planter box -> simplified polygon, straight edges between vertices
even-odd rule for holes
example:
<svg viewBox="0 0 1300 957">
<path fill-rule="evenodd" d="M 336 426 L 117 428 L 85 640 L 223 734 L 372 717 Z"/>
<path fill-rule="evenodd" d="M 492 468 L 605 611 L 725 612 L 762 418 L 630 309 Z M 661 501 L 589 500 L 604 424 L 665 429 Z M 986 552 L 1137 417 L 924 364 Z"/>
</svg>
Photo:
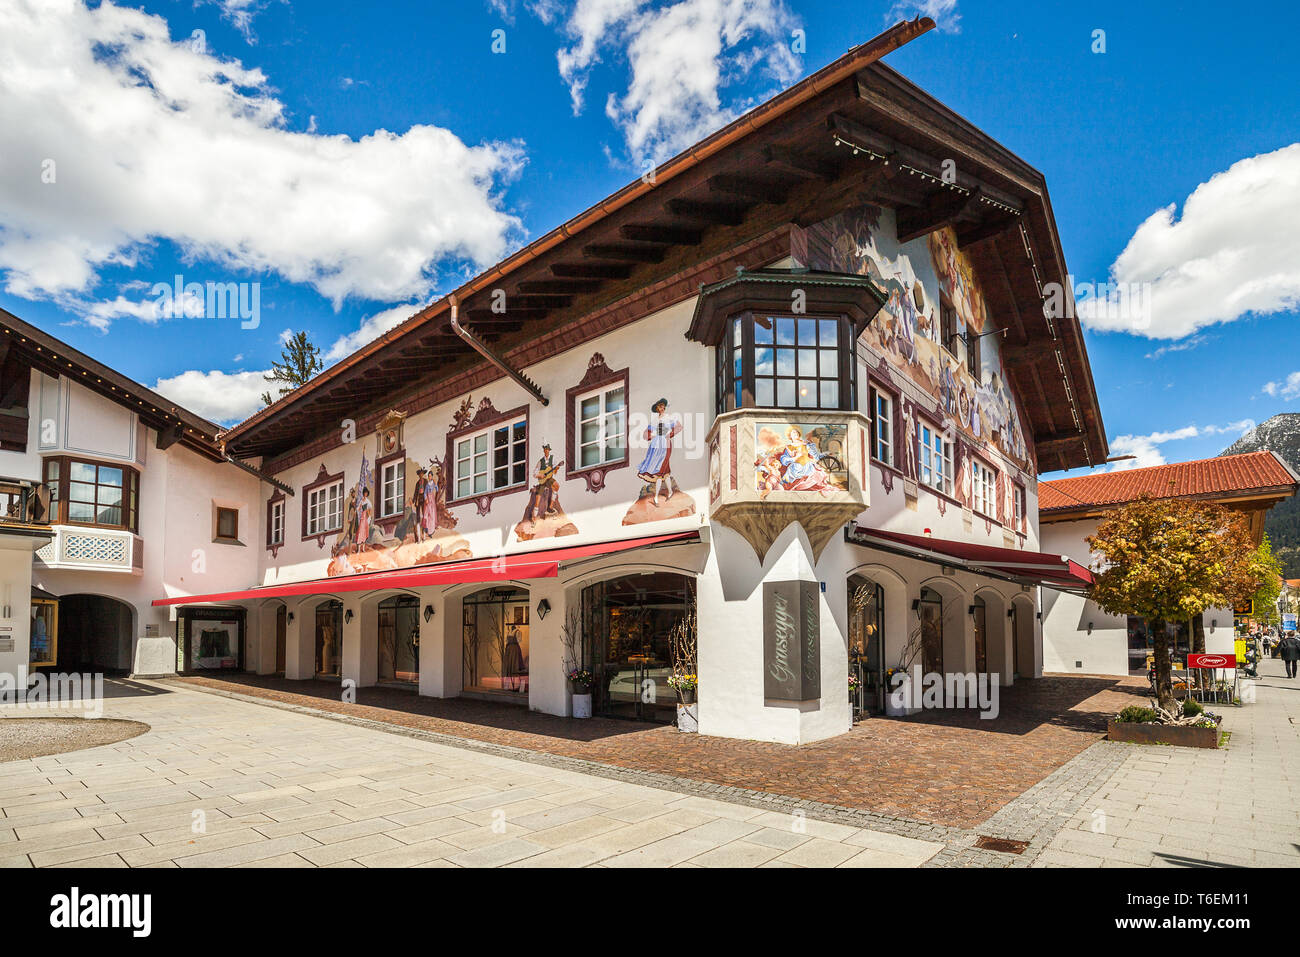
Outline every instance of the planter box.
<svg viewBox="0 0 1300 957">
<path fill-rule="evenodd" d="M 679 732 L 698 733 L 698 704 L 682 704 L 678 703 L 677 708 L 677 727 Z"/>
<path fill-rule="evenodd" d="M 590 693 L 582 694 L 574 693 L 572 696 L 572 713 L 574 718 L 581 719 L 587 719 L 592 717 L 592 696 Z"/>
<path fill-rule="evenodd" d="M 1110 720 L 1108 724 L 1108 740 L 1140 744 L 1162 744 L 1185 747 L 1217 749 L 1220 735 L 1220 729 L 1188 726 L 1172 726 L 1149 723 L 1133 723 Z"/>
</svg>

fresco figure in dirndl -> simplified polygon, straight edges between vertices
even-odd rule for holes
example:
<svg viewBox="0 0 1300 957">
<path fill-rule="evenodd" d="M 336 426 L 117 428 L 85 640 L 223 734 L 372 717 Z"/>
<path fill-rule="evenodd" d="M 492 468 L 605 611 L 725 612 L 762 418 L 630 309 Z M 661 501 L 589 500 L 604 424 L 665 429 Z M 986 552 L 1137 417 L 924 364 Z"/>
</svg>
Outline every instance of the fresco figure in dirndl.
<svg viewBox="0 0 1300 957">
<path fill-rule="evenodd" d="M 661 398 L 652 405 L 650 422 L 643 436 L 649 443 L 645 456 L 637 468 L 638 476 L 654 489 L 652 501 L 657 504 L 662 486 L 666 498 L 671 498 L 673 491 L 671 483 L 671 467 L 670 462 L 673 438 L 682 431 L 681 420 L 668 411 L 668 399 Z"/>
</svg>

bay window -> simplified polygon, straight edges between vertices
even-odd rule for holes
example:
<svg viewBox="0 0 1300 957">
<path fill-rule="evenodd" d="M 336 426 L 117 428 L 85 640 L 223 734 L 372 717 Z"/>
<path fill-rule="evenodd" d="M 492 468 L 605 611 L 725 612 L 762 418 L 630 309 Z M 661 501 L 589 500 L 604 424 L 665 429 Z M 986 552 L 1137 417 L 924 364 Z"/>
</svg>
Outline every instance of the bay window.
<svg viewBox="0 0 1300 957">
<path fill-rule="evenodd" d="M 846 410 L 855 408 L 853 347 L 853 327 L 846 316 L 774 315 L 748 312 L 732 317 L 724 339 L 717 348 L 719 413 L 745 407 L 823 410 Z"/>
<path fill-rule="evenodd" d="M 44 460 L 45 485 L 50 489 L 50 522 L 138 531 L 139 474 L 135 469 L 120 465 L 111 465 L 59 456 Z"/>
</svg>

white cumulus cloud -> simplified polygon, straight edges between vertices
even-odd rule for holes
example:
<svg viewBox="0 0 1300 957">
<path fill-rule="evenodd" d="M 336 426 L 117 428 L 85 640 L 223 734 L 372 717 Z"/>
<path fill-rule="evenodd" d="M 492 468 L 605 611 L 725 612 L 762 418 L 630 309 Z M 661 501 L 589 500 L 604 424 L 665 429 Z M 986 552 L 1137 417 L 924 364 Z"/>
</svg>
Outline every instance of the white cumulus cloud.
<svg viewBox="0 0 1300 957">
<path fill-rule="evenodd" d="M 1110 440 L 1110 449 L 1112 456 L 1133 455 L 1133 459 L 1112 463 L 1112 470 L 1120 470 L 1161 465 L 1166 464 L 1166 458 L 1161 447 L 1169 443 L 1207 436 L 1228 434 L 1239 436 L 1255 427 L 1255 422 L 1249 418 L 1223 425 L 1198 426 L 1190 425 L 1174 430 L 1158 431 L 1145 435 L 1119 435 Z"/>
<path fill-rule="evenodd" d="M 1214 324 L 1231 322 L 1249 315 L 1265 315 L 1300 309 L 1300 158 L 1300 142 L 1275 151 L 1244 159 L 1197 187 L 1184 203 L 1180 217 L 1174 204 L 1158 210 L 1142 223 L 1112 266 L 1110 290 L 1078 303 L 1080 319 L 1093 330 L 1130 332 L 1154 339 L 1180 339 Z M 1145 307 L 1139 310 L 1123 307 L 1123 295 Z"/>
<path fill-rule="evenodd" d="M 519 143 L 468 145 L 447 129 L 421 124 L 399 133 L 380 129 L 360 138 L 294 131 L 267 75 L 236 60 L 221 58 L 187 35 L 172 41 L 165 19 L 106 2 L 91 8 L 76 0 L 10 0 L 0 5 L 0 181 L 0 279 L 9 293 L 27 298 L 51 298 L 89 312 L 88 302 L 115 297 L 100 288 L 100 269 L 125 264 L 147 283 L 172 277 L 148 275 L 151 247 L 162 239 L 174 241 L 189 260 L 232 272 L 277 274 L 290 282 L 308 284 L 337 304 L 352 295 L 391 302 L 429 298 L 443 271 L 495 263 L 522 235 L 520 220 L 501 208 L 500 189 L 517 174 L 526 158 Z M 99 321 L 143 312 L 126 302 L 101 311 Z M 253 4 L 226 3 L 228 10 L 253 9 Z"/>
<path fill-rule="evenodd" d="M 222 425 L 230 425 L 243 420 L 262 407 L 261 394 L 269 390 L 275 393 L 275 385 L 264 378 L 270 369 L 258 371 L 225 372 L 189 370 L 168 378 L 159 379 L 153 387 L 155 391 L 194 413 Z"/>
<path fill-rule="evenodd" d="M 657 7 L 640 0 L 578 0 L 563 27 L 571 43 L 557 53 L 560 73 L 570 92 L 575 113 L 584 109 L 585 91 L 595 63 L 625 60 L 630 73 L 625 91 L 607 97 L 604 111 L 622 133 L 628 151 L 638 166 L 662 160 L 724 125 L 748 107 L 794 81 L 802 69 L 792 47 L 792 34 L 800 22 L 782 0 L 685 0 Z M 753 76 L 766 77 L 771 88 L 759 97 L 727 97 L 727 89 Z"/>
</svg>

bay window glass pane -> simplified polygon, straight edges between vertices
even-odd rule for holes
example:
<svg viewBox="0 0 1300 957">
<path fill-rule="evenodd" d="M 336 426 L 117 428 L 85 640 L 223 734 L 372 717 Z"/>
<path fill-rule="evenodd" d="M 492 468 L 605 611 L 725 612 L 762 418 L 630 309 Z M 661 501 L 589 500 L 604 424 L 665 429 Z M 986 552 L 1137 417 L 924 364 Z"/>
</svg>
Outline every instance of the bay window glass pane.
<svg viewBox="0 0 1300 957">
<path fill-rule="evenodd" d="M 822 378 L 834 378 L 838 379 L 839 365 L 838 359 L 839 355 L 837 350 L 832 350 L 824 349 L 819 352 L 820 358 L 820 374 Z"/>
<path fill-rule="evenodd" d="M 818 381 L 802 379 L 798 383 L 798 404 L 800 408 L 815 408 L 818 403 Z"/>
<path fill-rule="evenodd" d="M 97 520 L 101 524 L 121 525 L 121 511 L 120 507 L 100 507 Z"/>
<path fill-rule="evenodd" d="M 96 469 L 94 465 L 78 462 L 71 462 L 70 476 L 73 481 L 77 481 L 94 483 L 96 479 Z"/>
<path fill-rule="evenodd" d="M 778 380 L 777 385 L 777 405 L 781 407 L 795 407 L 795 383 L 791 380 Z"/>
<path fill-rule="evenodd" d="M 70 483 L 69 490 L 69 498 L 74 501 L 94 503 L 95 499 L 95 485 L 75 481 Z"/>
<path fill-rule="evenodd" d="M 98 493 L 98 500 L 100 505 L 122 505 L 122 491 L 120 487 L 100 486 Z"/>
<path fill-rule="evenodd" d="M 91 522 L 95 521 L 94 505 L 88 503 L 76 502 L 69 502 L 68 511 L 70 520 L 77 522 Z"/>
<path fill-rule="evenodd" d="M 812 350 L 806 350 L 800 349 L 798 352 L 798 375 L 802 377 L 816 378 L 818 374 L 817 367 L 817 353 Z"/>
<path fill-rule="evenodd" d="M 838 382 L 834 381 L 827 381 L 823 380 L 820 384 L 820 407 L 829 409 L 838 408 L 839 403 L 838 394 Z"/>
<path fill-rule="evenodd" d="M 777 344 L 782 345 L 789 345 L 793 346 L 795 343 L 795 320 L 791 318 L 778 318 L 776 321 L 776 336 Z"/>
<path fill-rule="evenodd" d="M 774 384 L 772 379 L 757 379 L 755 385 L 755 401 L 757 406 L 762 407 L 771 407 L 775 405 L 775 399 Z"/>
<path fill-rule="evenodd" d="M 838 347 L 838 320 L 819 320 L 820 344 L 824 347 Z"/>
<path fill-rule="evenodd" d="M 732 324 L 732 345 L 739 348 L 742 342 L 742 319 L 736 318 Z"/>
<path fill-rule="evenodd" d="M 99 476 L 98 480 L 100 485 L 121 486 L 123 473 L 121 469 L 105 467 L 99 467 Z"/>
<path fill-rule="evenodd" d="M 777 352 L 777 374 L 783 376 L 793 376 L 796 374 L 795 355 L 795 350 L 791 349 L 779 349 Z"/>
<path fill-rule="evenodd" d="M 754 325 L 754 338 L 756 344 L 766 344 L 770 345 L 773 341 L 773 327 L 771 319 L 756 319 Z"/>
<path fill-rule="evenodd" d="M 815 346 L 817 342 L 817 320 L 804 318 L 798 320 L 798 344 L 802 346 Z"/>
<path fill-rule="evenodd" d="M 758 376 L 771 376 L 774 372 L 774 350 L 771 348 L 756 348 L 755 353 L 755 374 Z"/>
</svg>

